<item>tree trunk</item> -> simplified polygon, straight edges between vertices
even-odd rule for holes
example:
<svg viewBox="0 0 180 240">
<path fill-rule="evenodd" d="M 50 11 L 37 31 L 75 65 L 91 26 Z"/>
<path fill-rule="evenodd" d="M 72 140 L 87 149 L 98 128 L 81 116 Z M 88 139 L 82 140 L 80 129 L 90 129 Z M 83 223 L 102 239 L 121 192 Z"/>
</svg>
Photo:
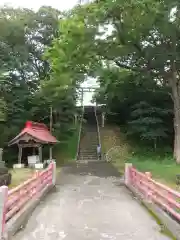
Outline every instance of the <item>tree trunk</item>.
<svg viewBox="0 0 180 240">
<path fill-rule="evenodd" d="M 154 151 L 156 151 L 157 147 L 157 139 L 154 139 Z"/>
<path fill-rule="evenodd" d="M 177 78 L 176 74 L 173 74 L 173 79 L 171 80 L 172 94 L 173 101 L 174 105 L 174 158 L 175 158 L 177 163 L 180 164 L 180 91 L 179 80 Z"/>
</svg>

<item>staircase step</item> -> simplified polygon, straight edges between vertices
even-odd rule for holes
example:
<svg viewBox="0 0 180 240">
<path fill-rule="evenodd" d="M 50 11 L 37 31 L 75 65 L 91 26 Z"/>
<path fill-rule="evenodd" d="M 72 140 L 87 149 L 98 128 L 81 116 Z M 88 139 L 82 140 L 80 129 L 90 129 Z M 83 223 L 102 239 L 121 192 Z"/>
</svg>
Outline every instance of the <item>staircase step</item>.
<svg viewBox="0 0 180 240">
<path fill-rule="evenodd" d="M 81 154 L 80 152 L 79 156 L 97 156 L 97 154 L 95 153 L 85 154 Z"/>
<path fill-rule="evenodd" d="M 82 137 L 80 143 L 80 147 L 78 157 L 78 161 L 98 161 L 97 150 L 97 146 L 99 142 L 98 137 L 97 130 L 96 126 L 92 126 L 90 125 L 84 124 L 82 131 Z"/>
<path fill-rule="evenodd" d="M 97 151 L 95 151 L 89 150 L 88 152 L 88 150 L 84 152 L 83 153 L 80 149 L 79 154 L 83 154 L 87 155 L 87 154 L 91 155 L 94 154 L 92 155 L 97 154 Z"/>
<path fill-rule="evenodd" d="M 83 158 L 81 157 L 77 159 L 85 160 L 96 159 L 99 159 L 97 157 L 87 158 Z"/>
<path fill-rule="evenodd" d="M 97 159 L 87 159 L 89 160 L 85 159 L 79 159 L 78 158 L 77 163 L 82 163 L 95 162 L 107 162 L 103 159 L 99 159 L 95 158 Z"/>
<path fill-rule="evenodd" d="M 95 151 L 88 151 L 84 152 L 80 151 L 79 154 L 86 155 L 97 155 L 97 152 Z"/>
<path fill-rule="evenodd" d="M 88 147 L 92 148 L 97 148 L 98 142 L 96 143 L 86 142 L 88 143 L 80 143 L 80 147 L 90 146 Z"/>
<path fill-rule="evenodd" d="M 87 156 L 83 155 L 79 155 L 78 159 L 79 158 L 97 158 L 97 155 L 85 155 Z"/>
</svg>

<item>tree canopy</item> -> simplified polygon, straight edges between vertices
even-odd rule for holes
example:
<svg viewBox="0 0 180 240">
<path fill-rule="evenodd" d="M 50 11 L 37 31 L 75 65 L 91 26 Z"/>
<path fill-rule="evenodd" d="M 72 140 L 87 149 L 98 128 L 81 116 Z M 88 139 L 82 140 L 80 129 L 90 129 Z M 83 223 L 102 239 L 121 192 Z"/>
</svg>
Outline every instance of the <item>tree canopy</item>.
<svg viewBox="0 0 180 240">
<path fill-rule="evenodd" d="M 53 119 L 54 123 L 53 127 L 56 133 L 61 140 L 63 134 L 59 134 L 59 125 L 61 125 L 62 132 L 66 134 L 72 124 L 75 108 L 75 93 L 67 89 L 62 89 L 57 93 L 48 86 L 48 92 L 44 86 L 47 81 L 51 82 L 51 67 L 45 56 L 45 53 L 48 48 L 52 46 L 52 42 L 54 38 L 58 37 L 60 33 L 59 28 L 59 21 L 63 18 L 64 14 L 58 10 L 50 7 L 42 7 L 37 12 L 27 9 L 4 7 L 0 8 L 0 94 L 0 122 L 1 136 L 0 141 L 1 147 L 5 147 L 5 155 L 11 153 L 11 149 L 6 150 L 8 141 L 17 134 L 24 125 L 27 120 L 42 121 L 49 125 L 50 111 L 50 106 L 53 106 Z M 6 160 L 11 162 L 11 156 L 15 154 L 9 154 Z"/>
<path fill-rule="evenodd" d="M 168 103 L 167 114 L 172 120 L 172 109 L 174 116 L 174 156 L 179 163 L 180 161 L 180 117 L 179 110 L 180 106 L 179 69 L 180 59 L 179 50 L 180 45 L 179 38 L 180 31 L 179 24 L 179 2 L 176 0 L 171 1 L 143 0 L 138 1 L 124 0 L 117 0 L 113 1 L 107 0 L 90 2 L 77 6 L 70 11 L 66 17 L 60 24 L 61 34 L 54 42 L 53 46 L 50 50 L 50 57 L 53 74 L 57 77 L 60 69 L 61 75 L 69 70 L 73 73 L 68 76 L 69 80 L 73 78 L 78 83 L 87 76 L 92 76 L 99 79 L 101 87 L 100 92 L 105 92 L 105 98 L 100 100 L 107 103 L 107 99 L 119 99 L 119 103 L 121 97 L 116 87 L 120 85 L 120 81 L 124 80 L 128 81 L 128 84 L 124 82 L 123 87 L 133 86 L 130 84 L 133 80 L 136 87 L 139 82 L 150 84 L 158 96 L 161 96 L 162 91 Z M 117 108 L 111 101 L 111 109 Z M 113 71 L 118 72 L 118 81 Z M 146 96 L 142 97 L 139 102 L 146 100 Z M 138 95 L 138 91 L 132 94 Z M 121 90 L 120 94 L 124 94 Z M 104 78 L 101 74 L 104 73 Z M 171 100 L 174 106 L 172 107 Z M 159 134 L 165 136 L 166 134 Z"/>
<path fill-rule="evenodd" d="M 78 86 L 89 77 L 97 78 L 100 88 L 95 98 L 98 103 L 105 104 L 108 120 L 127 127 L 127 133 L 139 139 L 146 139 L 152 146 L 152 141 L 154 146 L 163 142 L 172 145 L 172 140 L 174 136 L 174 156 L 179 164 L 180 162 L 180 74 L 179 70 L 180 60 L 179 50 L 180 46 L 180 22 L 179 18 L 180 4 L 177 0 L 168 1 L 148 0 L 117 0 L 113 1 L 107 0 L 85 1 L 66 12 L 61 12 L 50 7 L 41 7 L 37 12 L 27 9 L 15 9 L 7 7 L 0 8 L 0 93 L 0 127 L 2 131 L 1 145 L 6 144 L 11 135 L 17 133 L 27 119 L 49 122 L 49 107 L 53 106 L 54 127 L 62 131 L 61 137 L 69 131 L 76 109 L 76 104 L 78 97 Z"/>
</svg>

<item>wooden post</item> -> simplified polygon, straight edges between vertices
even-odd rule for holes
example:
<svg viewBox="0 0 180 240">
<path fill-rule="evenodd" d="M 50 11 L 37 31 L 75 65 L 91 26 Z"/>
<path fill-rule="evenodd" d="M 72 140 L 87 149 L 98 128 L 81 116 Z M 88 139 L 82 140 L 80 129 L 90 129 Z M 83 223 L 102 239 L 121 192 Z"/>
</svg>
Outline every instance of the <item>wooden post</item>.
<svg viewBox="0 0 180 240">
<path fill-rule="evenodd" d="M 103 111 L 102 116 L 102 127 L 104 127 L 105 123 L 105 113 Z"/>
<path fill-rule="evenodd" d="M 33 147 L 33 155 L 35 155 L 36 154 L 35 147 Z"/>
<path fill-rule="evenodd" d="M 50 110 L 50 131 L 52 135 L 53 118 L 53 109 L 51 105 Z M 51 161 L 52 159 L 52 146 L 50 146 L 49 153 L 49 157 Z"/>
<path fill-rule="evenodd" d="M 53 110 L 51 105 L 50 110 L 50 132 L 52 133 L 53 119 Z"/>
<path fill-rule="evenodd" d="M 50 145 L 49 154 L 49 160 L 52 160 L 52 145 Z"/>
<path fill-rule="evenodd" d="M 56 183 L 56 163 L 54 160 L 52 164 L 53 164 L 52 180 L 52 184 L 55 185 Z"/>
<path fill-rule="evenodd" d="M 39 152 L 39 155 L 40 163 L 42 163 L 42 147 L 41 144 L 38 148 Z"/>
<path fill-rule="evenodd" d="M 8 200 L 8 187 L 6 186 L 2 186 L 0 189 L 0 221 L 1 225 L 0 234 L 0 239 L 6 239 L 5 232 L 6 228 L 5 230 L 6 220 L 6 204 Z"/>
<path fill-rule="evenodd" d="M 130 169 L 132 166 L 132 164 L 130 163 L 125 163 L 125 185 L 128 186 L 129 186 L 130 183 L 131 185 L 130 173 Z"/>
<path fill-rule="evenodd" d="M 81 98 L 81 106 L 83 106 L 84 95 L 84 91 L 82 87 L 82 91 L 81 95 L 82 93 Z"/>
<path fill-rule="evenodd" d="M 77 124 L 77 115 L 76 113 L 74 117 L 75 125 Z"/>
<path fill-rule="evenodd" d="M 147 202 L 151 202 L 152 201 L 151 194 L 152 196 L 152 191 L 150 187 L 147 185 L 152 185 L 151 184 L 152 173 L 150 172 L 145 172 L 145 174 L 147 177 L 146 181 L 147 181 L 148 184 L 147 183 L 146 189 L 147 187 L 146 196 L 146 200 Z"/>
<path fill-rule="evenodd" d="M 22 146 L 20 145 L 18 145 L 19 150 L 18 157 L 18 163 L 21 164 L 22 156 Z"/>
<path fill-rule="evenodd" d="M 2 162 L 2 161 L 3 157 L 2 159 L 3 153 L 3 148 L 0 148 L 0 162 Z"/>
</svg>

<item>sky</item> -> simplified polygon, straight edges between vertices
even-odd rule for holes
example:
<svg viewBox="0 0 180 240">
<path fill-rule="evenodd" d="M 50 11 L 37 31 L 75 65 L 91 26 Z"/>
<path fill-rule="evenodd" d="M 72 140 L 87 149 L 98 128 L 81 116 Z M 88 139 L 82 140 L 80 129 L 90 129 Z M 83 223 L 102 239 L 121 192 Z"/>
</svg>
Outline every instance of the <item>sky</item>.
<svg viewBox="0 0 180 240">
<path fill-rule="evenodd" d="M 78 1 L 79 0 L 0 0 L 0 5 L 10 5 L 16 7 L 23 7 L 30 8 L 36 10 L 38 10 L 42 5 L 45 6 L 51 6 L 60 10 L 64 10 L 72 8 Z"/>
<path fill-rule="evenodd" d="M 6 5 L 16 7 L 22 7 L 29 8 L 34 10 L 38 10 L 41 6 L 51 6 L 60 10 L 67 10 L 71 8 L 76 4 L 78 3 L 78 0 L 0 0 L 0 6 Z M 92 105 L 91 101 L 93 93 L 85 93 L 84 96 L 84 105 Z M 97 86 L 96 81 L 93 79 L 89 79 L 89 80 L 83 83 L 82 86 L 84 87 Z"/>
</svg>

